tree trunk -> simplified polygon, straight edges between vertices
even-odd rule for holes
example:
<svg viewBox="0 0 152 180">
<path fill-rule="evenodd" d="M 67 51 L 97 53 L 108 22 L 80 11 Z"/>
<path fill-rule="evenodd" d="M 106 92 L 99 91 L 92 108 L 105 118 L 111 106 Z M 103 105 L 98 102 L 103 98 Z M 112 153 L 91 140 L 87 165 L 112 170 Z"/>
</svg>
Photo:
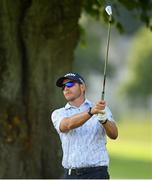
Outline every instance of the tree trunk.
<svg viewBox="0 0 152 180">
<path fill-rule="evenodd" d="M 50 121 L 50 114 L 63 100 L 55 86 L 55 81 L 57 77 L 67 71 L 71 70 L 73 58 L 73 53 L 79 39 L 78 22 L 81 10 L 82 0 L 14 0 L 1 0 L 0 3 L 0 86 L 0 170 L 0 178 L 59 178 L 61 171 L 61 150 L 58 136 Z"/>
</svg>

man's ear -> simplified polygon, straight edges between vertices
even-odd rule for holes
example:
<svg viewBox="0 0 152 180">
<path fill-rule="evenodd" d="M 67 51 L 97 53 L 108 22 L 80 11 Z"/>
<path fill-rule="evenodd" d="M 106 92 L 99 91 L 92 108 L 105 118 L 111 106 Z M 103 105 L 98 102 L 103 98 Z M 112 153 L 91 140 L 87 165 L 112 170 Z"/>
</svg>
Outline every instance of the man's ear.
<svg viewBox="0 0 152 180">
<path fill-rule="evenodd" d="M 84 84 L 80 84 L 80 86 L 83 92 L 87 91 L 86 90 L 86 85 Z"/>
</svg>

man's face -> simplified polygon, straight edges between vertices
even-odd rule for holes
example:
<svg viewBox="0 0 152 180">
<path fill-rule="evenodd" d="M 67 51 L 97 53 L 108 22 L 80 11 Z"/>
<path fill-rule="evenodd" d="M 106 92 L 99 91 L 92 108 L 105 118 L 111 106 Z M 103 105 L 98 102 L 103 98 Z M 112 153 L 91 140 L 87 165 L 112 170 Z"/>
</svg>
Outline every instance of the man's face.
<svg viewBox="0 0 152 180">
<path fill-rule="evenodd" d="M 63 93 L 67 101 L 73 101 L 78 98 L 82 96 L 84 96 L 85 86 L 85 85 L 77 83 L 78 82 L 74 82 L 72 81 L 74 84 L 72 87 L 69 87 L 65 86 L 63 90 Z M 63 81 L 63 85 L 64 84 L 68 82 L 72 82 L 70 81 L 72 80 L 67 79 Z"/>
</svg>

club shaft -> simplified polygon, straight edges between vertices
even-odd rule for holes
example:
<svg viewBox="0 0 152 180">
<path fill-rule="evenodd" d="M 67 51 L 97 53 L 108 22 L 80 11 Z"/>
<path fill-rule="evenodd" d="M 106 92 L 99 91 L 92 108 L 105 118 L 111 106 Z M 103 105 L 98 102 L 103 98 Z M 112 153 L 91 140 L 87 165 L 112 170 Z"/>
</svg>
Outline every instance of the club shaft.
<svg viewBox="0 0 152 180">
<path fill-rule="evenodd" d="M 102 95 L 101 99 L 104 100 L 105 94 L 105 86 L 106 82 L 107 70 L 108 59 L 109 49 L 110 39 L 111 25 L 111 17 L 110 15 L 109 20 L 108 34 L 107 41 L 107 46 L 105 60 L 104 67 L 104 71 L 103 84 Z"/>
</svg>

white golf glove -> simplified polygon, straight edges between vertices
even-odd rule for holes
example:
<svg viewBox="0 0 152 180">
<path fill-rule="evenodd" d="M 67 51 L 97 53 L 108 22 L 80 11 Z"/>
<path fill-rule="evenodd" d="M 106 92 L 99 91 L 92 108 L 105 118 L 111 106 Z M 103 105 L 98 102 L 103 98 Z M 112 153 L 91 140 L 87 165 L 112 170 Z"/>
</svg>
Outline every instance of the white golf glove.
<svg viewBox="0 0 152 180">
<path fill-rule="evenodd" d="M 97 116 L 99 122 L 103 124 L 107 122 L 108 116 L 107 118 L 107 114 L 105 110 L 105 109 L 100 112 L 102 113 L 98 113 Z"/>
</svg>

